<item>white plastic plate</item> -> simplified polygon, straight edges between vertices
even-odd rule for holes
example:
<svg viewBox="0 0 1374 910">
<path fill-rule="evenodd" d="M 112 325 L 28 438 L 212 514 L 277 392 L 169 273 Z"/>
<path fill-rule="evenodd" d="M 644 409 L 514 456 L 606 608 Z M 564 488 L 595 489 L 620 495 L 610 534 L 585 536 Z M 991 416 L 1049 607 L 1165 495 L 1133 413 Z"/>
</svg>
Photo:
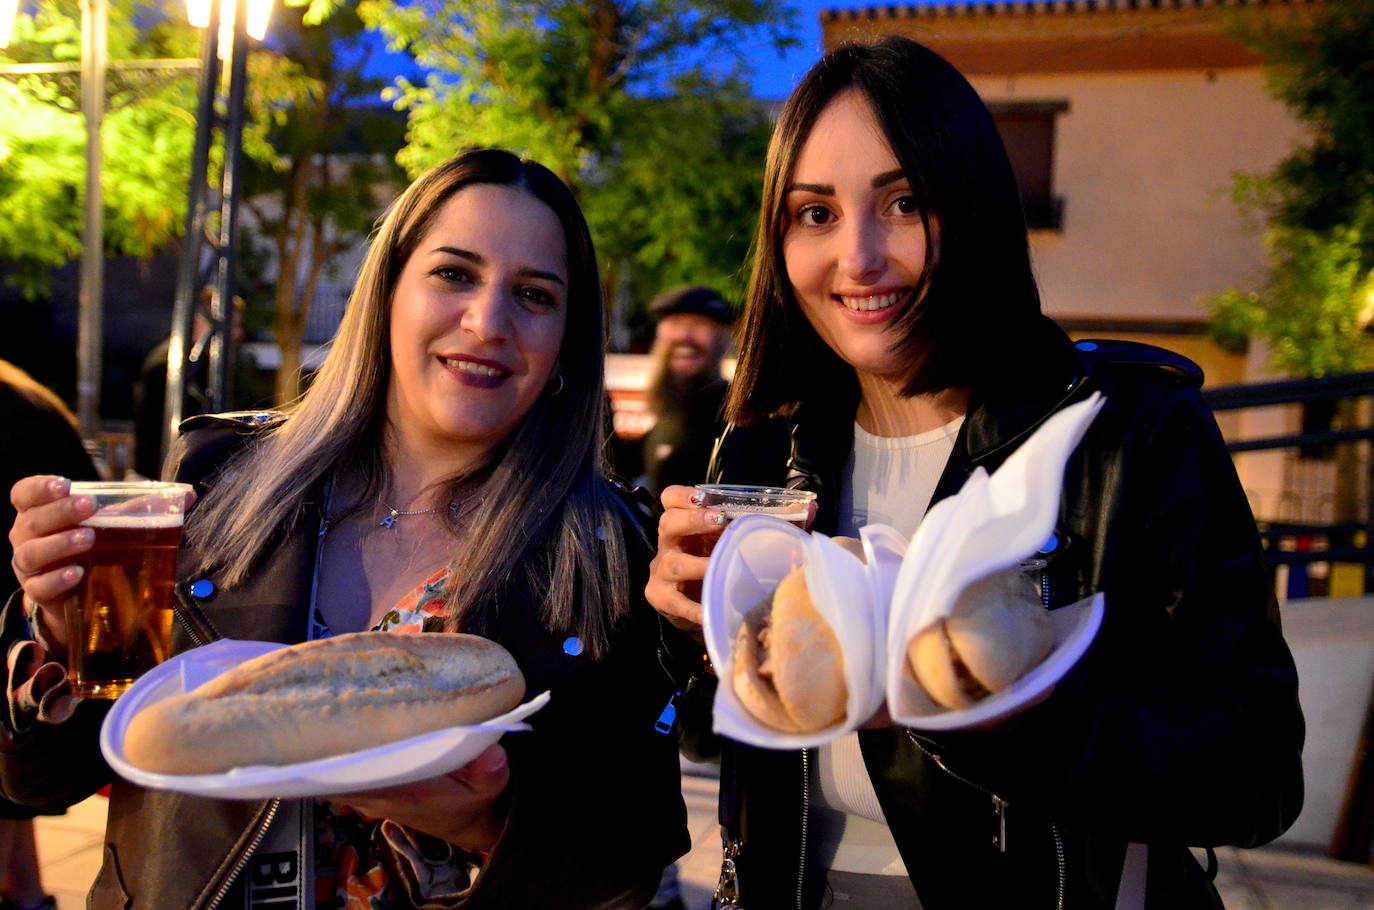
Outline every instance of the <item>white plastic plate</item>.
<svg viewBox="0 0 1374 910">
<path fill-rule="evenodd" d="M 1088 598 L 1048 612 L 1055 638 L 1055 647 L 1042 662 L 1006 689 L 985 698 L 971 708 L 960 710 L 949 710 L 934 702 L 914 679 L 903 653 L 899 658 L 895 652 L 889 656 L 888 706 L 893 720 L 901 726 L 927 730 L 961 730 L 986 725 L 1014 715 L 1043 699 L 1083 655 L 1091 644 L 1102 622 L 1105 601 L 1103 593 L 1099 592 Z"/>
<path fill-rule="evenodd" d="M 346 754 L 308 762 L 276 766 L 248 766 L 216 774 L 181 775 L 149 772 L 128 764 L 123 755 L 123 741 L 130 719 L 143 708 L 191 689 L 252 658 L 287 646 L 279 643 L 225 639 L 178 655 L 145 674 L 114 703 L 103 724 L 99 742 L 104 756 L 116 773 L 144 787 L 226 799 L 296 798 L 333 795 L 399 785 L 448 773 L 464 766 L 505 733 L 531 730 L 523 720 L 543 707 L 551 697 L 548 691 L 481 725 L 452 727 Z"/>
<path fill-rule="evenodd" d="M 803 531 L 794 525 L 769 516 L 745 516 L 731 522 L 714 549 L 703 584 L 703 626 L 708 653 L 721 678 L 712 711 L 715 732 L 757 746 L 777 749 L 812 747 L 837 739 L 871 717 L 883 701 L 883 615 L 874 605 L 874 592 L 890 588 L 890 578 L 873 579 L 864 563 L 824 535 Z M 823 730 L 805 734 L 782 733 L 756 720 L 735 695 L 732 681 L 735 637 L 745 613 L 769 596 L 791 569 L 805 564 L 807 585 L 818 610 L 835 633 L 843 653 L 848 696 L 845 719 Z M 895 541 L 881 532 L 863 536 L 866 552 L 883 556 L 872 563 L 893 575 L 903 542 L 894 530 Z"/>
</svg>

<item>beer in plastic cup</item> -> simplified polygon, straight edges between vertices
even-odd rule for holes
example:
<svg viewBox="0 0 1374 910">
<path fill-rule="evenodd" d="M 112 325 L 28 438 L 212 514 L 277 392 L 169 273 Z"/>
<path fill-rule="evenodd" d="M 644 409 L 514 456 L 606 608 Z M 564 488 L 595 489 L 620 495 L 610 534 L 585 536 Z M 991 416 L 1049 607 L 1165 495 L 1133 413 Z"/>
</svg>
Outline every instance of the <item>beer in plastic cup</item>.
<svg viewBox="0 0 1374 910">
<path fill-rule="evenodd" d="M 752 514 L 767 515 L 791 522 L 804 528 L 810 518 L 811 508 L 817 495 L 813 492 L 765 486 L 722 484 L 697 484 L 694 489 L 702 495 L 701 508 L 717 509 L 729 520 Z M 719 531 L 704 535 L 694 535 L 683 540 L 684 551 L 693 555 L 706 556 L 710 554 L 723 531 L 723 526 Z M 700 582 L 684 583 L 683 593 L 694 600 L 701 601 Z"/>
<path fill-rule="evenodd" d="M 79 584 L 69 597 L 67 613 L 69 674 L 76 694 L 88 698 L 118 698 L 140 675 L 169 657 L 173 609 L 175 571 L 189 484 L 150 482 L 72 482 L 71 496 L 92 496 L 96 511 L 80 525 L 95 530 L 94 546 L 75 560 L 85 571 Z"/>
</svg>

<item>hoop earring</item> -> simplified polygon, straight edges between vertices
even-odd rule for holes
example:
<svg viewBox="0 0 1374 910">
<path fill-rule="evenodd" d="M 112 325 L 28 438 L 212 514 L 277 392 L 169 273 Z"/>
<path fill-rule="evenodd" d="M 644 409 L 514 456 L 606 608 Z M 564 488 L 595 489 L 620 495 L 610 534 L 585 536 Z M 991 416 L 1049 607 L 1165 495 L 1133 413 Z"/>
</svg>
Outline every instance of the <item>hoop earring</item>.
<svg viewBox="0 0 1374 910">
<path fill-rule="evenodd" d="M 550 398 L 559 396 L 563 392 L 565 385 L 564 375 L 560 372 L 555 375 L 557 382 L 557 387 L 550 392 L 546 384 L 545 394 Z"/>
</svg>

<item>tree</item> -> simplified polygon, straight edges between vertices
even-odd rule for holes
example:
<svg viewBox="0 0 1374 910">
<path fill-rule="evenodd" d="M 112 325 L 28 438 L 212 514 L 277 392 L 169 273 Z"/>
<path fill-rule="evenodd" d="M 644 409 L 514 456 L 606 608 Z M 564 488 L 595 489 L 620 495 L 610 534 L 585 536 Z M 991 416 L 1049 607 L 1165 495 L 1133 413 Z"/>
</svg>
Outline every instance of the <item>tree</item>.
<svg viewBox="0 0 1374 910">
<path fill-rule="evenodd" d="M 85 135 L 75 77 L 56 81 L 42 75 L 16 81 L 0 81 L 0 259 L 10 268 L 10 279 L 35 298 L 47 288 L 49 270 L 79 256 L 82 244 Z M 103 174 L 106 253 L 145 256 L 167 243 L 181 228 L 185 211 L 196 102 L 195 72 L 191 71 L 157 85 L 137 85 L 121 91 L 118 72 L 111 71 L 112 93 L 103 130 L 105 150 Z M 197 56 L 200 38 L 173 1 L 154 6 L 134 0 L 111 0 L 108 47 L 111 61 Z M 36 0 L 31 15 L 19 16 L 12 45 L 0 54 L 0 63 L 78 62 L 80 54 L 80 21 L 75 2 Z"/>
<path fill-rule="evenodd" d="M 1230 290 L 1212 299 L 1217 334 L 1226 339 L 1257 336 L 1272 341 L 1275 365 L 1297 376 L 1319 376 L 1374 368 L 1374 336 L 1369 331 L 1374 312 L 1374 0 L 1327 0 L 1309 18 L 1279 25 L 1270 20 L 1238 26 L 1239 36 L 1270 61 L 1267 72 L 1271 91 L 1311 129 L 1311 141 L 1285 158 L 1267 175 L 1237 175 L 1233 193 L 1243 209 L 1263 219 L 1270 268 L 1263 284 L 1257 291 Z"/>
<path fill-rule="evenodd" d="M 749 49 L 767 41 L 780 49 L 791 44 L 792 13 L 777 0 L 361 0 L 360 13 L 431 73 L 422 83 L 399 79 L 388 96 L 409 114 L 409 142 L 399 159 L 412 175 L 466 146 L 506 146 L 546 164 L 574 187 L 596 237 L 608 287 L 628 285 L 637 300 L 673 282 L 705 282 L 737 294 L 742 287 L 741 269 L 752 234 L 770 118 L 744 85 Z"/>
<path fill-rule="evenodd" d="M 370 52 L 355 5 L 341 5 L 317 26 L 308 24 L 309 14 L 297 7 L 279 10 L 273 26 L 273 53 L 251 57 L 249 108 L 252 126 L 245 135 L 245 147 L 255 151 L 245 166 L 245 206 L 253 213 L 257 234 L 269 244 L 276 278 L 264 291 L 270 297 L 271 327 L 283 359 L 276 378 L 275 398 L 282 403 L 298 395 L 302 343 L 310 308 L 322 276 L 336 256 L 367 233 L 384 203 L 379 190 L 395 188 L 405 177 L 393 158 L 404 142 L 404 123 L 379 104 L 384 81 L 366 75 Z"/>
<path fill-rule="evenodd" d="M 1223 341 L 1255 336 L 1272 342 L 1274 365 L 1295 376 L 1313 377 L 1374 369 L 1374 169 L 1374 0 L 1326 0 L 1307 18 L 1280 24 L 1241 20 L 1236 33 L 1269 61 L 1267 72 L 1270 88 L 1311 130 L 1311 140 L 1282 160 L 1268 175 L 1237 175 L 1233 194 L 1244 210 L 1261 217 L 1267 225 L 1264 240 L 1269 258 L 1269 273 L 1258 291 L 1231 289 L 1213 298 L 1214 331 Z M 1361 467 L 1353 445 L 1337 448 L 1335 521 L 1352 521 L 1361 514 L 1356 476 Z M 1333 429 L 1359 426 L 1357 400 L 1342 399 L 1333 417 Z"/>
</svg>

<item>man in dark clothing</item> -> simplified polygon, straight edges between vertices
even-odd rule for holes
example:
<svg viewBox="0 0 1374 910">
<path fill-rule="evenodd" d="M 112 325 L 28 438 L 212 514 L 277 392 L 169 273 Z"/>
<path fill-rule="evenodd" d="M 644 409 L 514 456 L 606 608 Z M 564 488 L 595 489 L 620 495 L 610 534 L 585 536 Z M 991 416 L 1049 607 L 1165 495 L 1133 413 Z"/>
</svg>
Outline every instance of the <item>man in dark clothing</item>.
<svg viewBox="0 0 1374 910">
<path fill-rule="evenodd" d="M 730 325 L 734 316 L 732 308 L 717 292 L 703 286 L 685 286 L 664 292 L 650 302 L 648 309 L 657 322 L 654 350 L 654 370 L 648 391 L 649 409 L 656 415 L 656 421 L 643 440 L 643 463 L 646 486 L 657 496 L 667 485 L 702 483 L 713 445 L 723 426 L 721 412 L 729 384 L 721 375 L 721 362 L 730 341 Z"/>
</svg>

